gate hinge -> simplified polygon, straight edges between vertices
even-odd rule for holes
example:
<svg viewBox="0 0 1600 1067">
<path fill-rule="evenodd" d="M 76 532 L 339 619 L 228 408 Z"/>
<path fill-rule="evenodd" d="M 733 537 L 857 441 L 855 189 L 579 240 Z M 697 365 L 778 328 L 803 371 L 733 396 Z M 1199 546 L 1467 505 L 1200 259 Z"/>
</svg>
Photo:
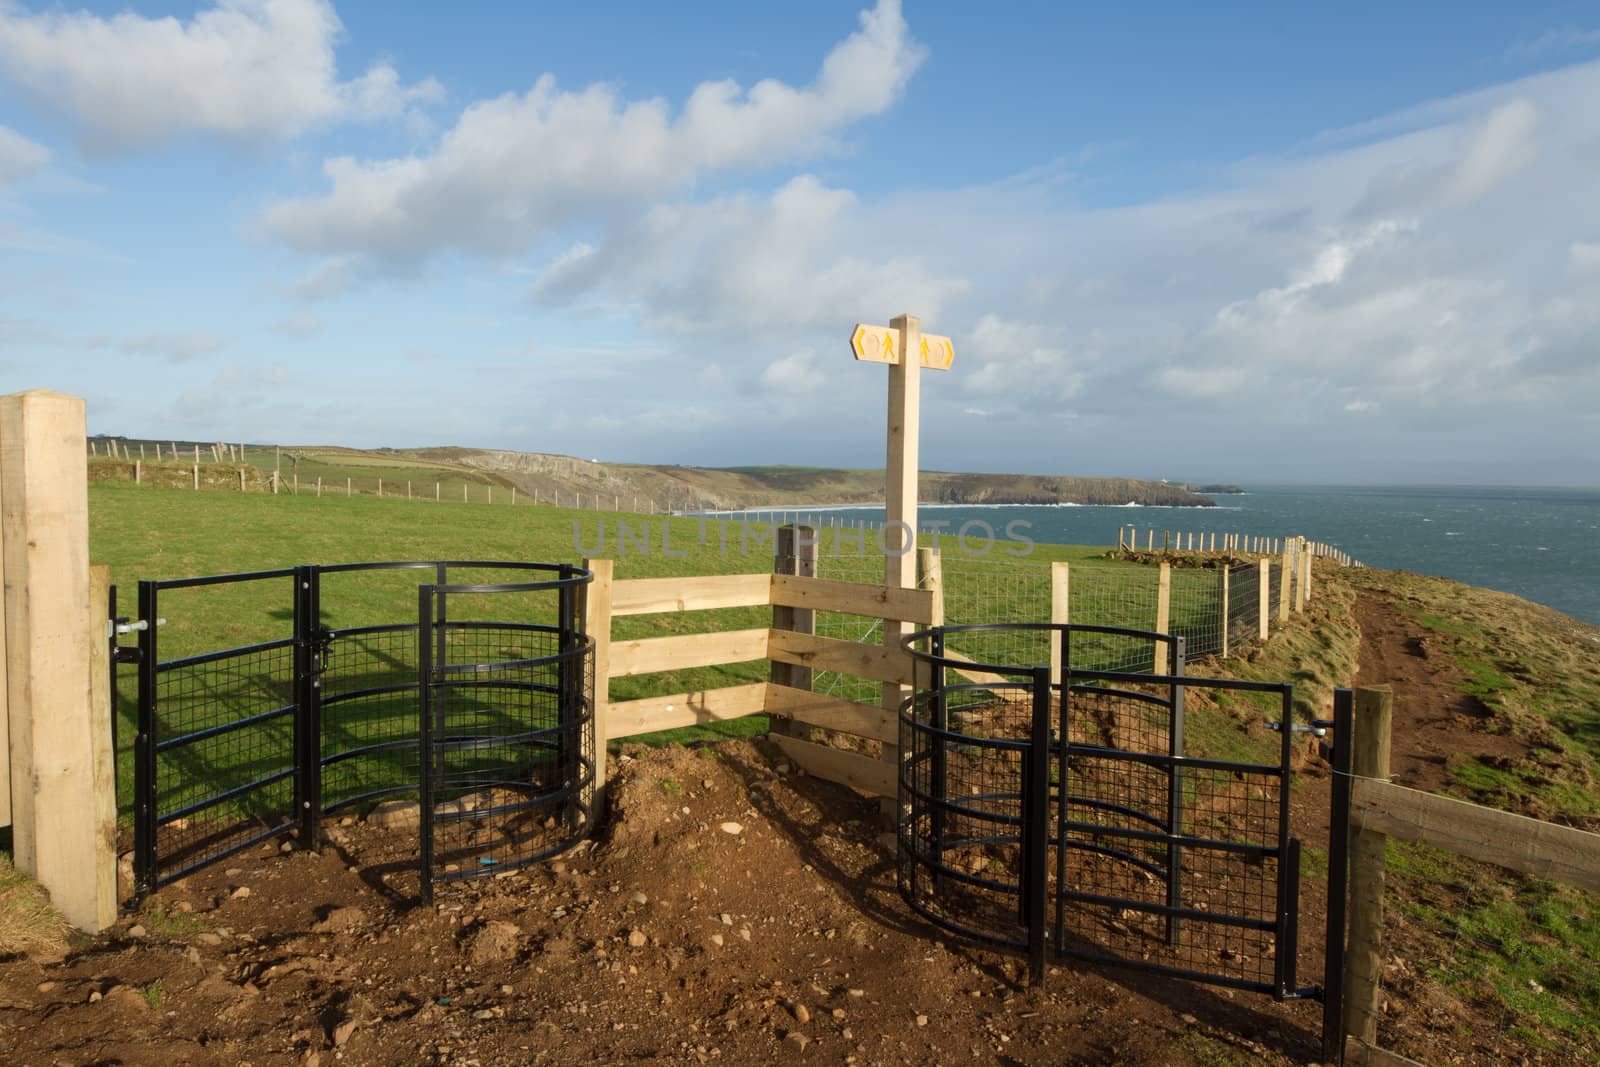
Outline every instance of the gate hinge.
<svg viewBox="0 0 1600 1067">
<path fill-rule="evenodd" d="M 116 646 L 113 651 L 113 662 L 117 664 L 124 664 L 135 665 L 142 662 L 142 651 L 136 646 Z"/>
<path fill-rule="evenodd" d="M 130 621 L 129 617 L 120 617 L 108 621 L 108 638 L 119 635 L 148 630 L 150 625 L 149 620 L 143 619 Z M 168 621 L 164 618 L 157 618 L 154 623 L 158 627 L 165 626 Z"/>
</svg>

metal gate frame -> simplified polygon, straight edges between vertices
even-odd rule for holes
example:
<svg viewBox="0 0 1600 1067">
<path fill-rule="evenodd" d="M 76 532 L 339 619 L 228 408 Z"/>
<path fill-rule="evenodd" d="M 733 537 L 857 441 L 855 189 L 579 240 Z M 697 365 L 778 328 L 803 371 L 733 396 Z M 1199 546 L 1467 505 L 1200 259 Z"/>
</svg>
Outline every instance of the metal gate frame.
<svg viewBox="0 0 1600 1067">
<path fill-rule="evenodd" d="M 1050 942 L 1057 958 L 1071 957 L 1259 992 L 1281 999 L 1322 997 L 1321 988 L 1300 988 L 1295 980 L 1298 931 L 1299 841 L 1288 833 L 1292 726 L 1283 728 L 1277 765 L 1197 758 L 1183 754 L 1184 690 L 1195 688 L 1277 694 L 1284 724 L 1292 723 L 1292 685 L 1196 677 L 1185 674 L 1181 639 L 1164 634 L 1120 628 L 1038 622 L 935 627 L 912 634 L 901 643 L 917 664 L 918 690 L 901 708 L 898 841 L 901 894 L 915 911 L 946 930 L 1024 950 L 1032 983 L 1042 984 Z M 1217 924 L 1253 928 L 1272 937 L 1271 981 L 1256 981 L 1066 944 L 1065 925 L 1072 906 L 1124 908 L 1165 919 L 1169 937 L 1176 942 L 1182 924 Z M 1263 776 L 1278 781 L 1274 839 L 1259 844 L 1183 834 L 1183 777 L 1188 770 Z M 1181 858 L 1184 852 L 1241 854 L 1276 864 L 1271 919 L 1185 907 Z M 1070 792 L 1073 764 L 1083 758 L 1140 765 L 1163 774 L 1169 783 L 1161 812 L 1119 810 L 1119 814 L 1148 825 L 1111 827 L 1069 817 L 1069 807 L 1093 807 Z M 1169 718 L 1167 751 L 1140 752 L 1072 741 L 1068 718 L 1075 699 L 1108 693 L 1166 708 Z M 1069 887 L 1068 851 L 1083 847 L 1123 860 L 1132 841 L 1165 853 L 1165 900 L 1158 902 L 1101 895 Z M 1070 644 L 1074 634 L 1109 635 L 1166 644 L 1168 673 L 1073 670 Z M 1057 667 L 972 661 L 947 650 L 950 635 L 998 635 L 1044 631 L 1055 645 Z M 1008 736 L 977 736 L 952 723 L 950 697 L 1005 694 L 1019 711 Z M 1014 759 L 1018 768 L 982 795 L 951 797 L 946 778 L 950 752 L 989 753 L 996 764 Z M 972 844 L 1016 852 L 1013 880 L 959 868 L 946 861 L 946 850 Z M 1015 922 L 1007 928 L 982 928 L 964 920 L 952 902 L 976 892 L 995 900 L 1014 899 Z M 948 822 L 977 819 L 992 829 L 957 841 L 945 837 Z M 1167 690 L 1162 699 L 1133 686 Z M 972 681 L 951 683 L 951 673 L 959 671 Z M 1052 858 L 1056 888 L 1049 888 Z"/>
<path fill-rule="evenodd" d="M 570 820 L 578 832 L 559 847 L 568 847 L 592 829 L 592 702 L 585 687 L 592 644 L 581 632 L 582 616 L 576 605 L 590 572 L 572 565 L 468 560 L 311 565 L 243 573 L 139 582 L 137 621 L 118 617 L 113 589 L 109 625 L 114 694 L 117 666 L 137 663 L 137 731 L 133 742 L 134 878 L 136 898 L 261 842 L 294 835 L 300 848 L 316 848 L 322 816 L 332 810 L 398 791 L 421 792 L 422 781 L 324 803 L 322 770 L 330 764 L 385 748 L 422 745 L 421 703 L 427 690 L 420 670 L 409 684 L 389 689 L 417 691 L 419 728 L 411 739 L 332 753 L 323 750 L 323 688 L 328 651 L 339 637 L 374 631 L 421 630 L 417 621 L 340 631 L 321 626 L 322 575 L 350 571 L 427 569 L 435 572 L 433 588 L 521 590 L 559 589 L 563 665 L 571 659 L 582 665 L 579 681 L 562 699 L 575 701 L 577 730 L 588 769 L 569 805 L 583 817 Z M 161 661 L 161 594 L 174 590 L 267 583 L 292 580 L 284 598 L 290 633 L 269 640 Z M 189 788 L 171 800 L 175 782 L 201 781 L 213 762 L 235 768 L 227 757 L 208 761 L 208 750 L 230 744 L 247 747 L 265 771 L 217 789 Z M 547 581 L 499 586 L 444 586 L 450 568 L 538 571 L 556 576 Z M 218 806 L 254 802 L 260 810 L 221 826 L 190 834 L 190 820 Z M 328 706 L 374 691 L 353 691 L 328 699 Z M 119 646 L 118 635 L 137 632 L 137 647 Z M 186 755 L 198 765 L 186 773 L 172 764 Z M 177 845 L 161 841 L 164 833 L 185 836 Z"/>
</svg>

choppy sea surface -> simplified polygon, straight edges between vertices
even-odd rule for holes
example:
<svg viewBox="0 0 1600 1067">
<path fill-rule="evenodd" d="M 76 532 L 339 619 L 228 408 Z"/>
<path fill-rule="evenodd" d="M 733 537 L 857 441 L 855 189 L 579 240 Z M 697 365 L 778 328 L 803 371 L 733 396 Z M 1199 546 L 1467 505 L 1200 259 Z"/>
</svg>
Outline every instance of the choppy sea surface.
<svg viewBox="0 0 1600 1067">
<path fill-rule="evenodd" d="M 1300 534 L 1337 547 L 1368 565 L 1450 577 L 1466 583 L 1514 593 L 1600 626 L 1600 488 L 1409 486 L 1272 486 L 1252 486 L 1242 495 L 1215 495 L 1216 508 L 1181 508 L 1078 506 L 1019 506 L 985 507 L 922 505 L 919 525 L 927 530 L 935 522 L 952 534 L 973 521 L 1000 531 L 1019 519 L 1034 542 L 1115 545 L 1118 526 L 1133 526 L 1142 546 L 1152 528 L 1159 546 L 1163 531 L 1203 534 L 1227 532 L 1274 537 Z M 786 509 L 770 514 L 811 522 L 882 523 L 882 507 Z"/>
</svg>

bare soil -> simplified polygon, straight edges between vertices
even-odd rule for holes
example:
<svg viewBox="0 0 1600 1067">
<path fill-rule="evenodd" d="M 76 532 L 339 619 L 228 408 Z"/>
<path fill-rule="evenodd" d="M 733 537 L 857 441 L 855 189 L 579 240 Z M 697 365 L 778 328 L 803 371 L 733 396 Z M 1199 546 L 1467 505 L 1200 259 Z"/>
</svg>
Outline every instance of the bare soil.
<svg viewBox="0 0 1600 1067">
<path fill-rule="evenodd" d="M 1306 1063 L 1319 1059 L 1321 1006 L 1079 964 L 1052 967 L 1044 990 L 1027 989 L 1017 957 L 954 940 L 916 918 L 896 893 L 893 840 L 879 825 L 876 801 L 793 771 L 765 744 L 736 740 L 702 748 L 629 749 L 618 762 L 612 807 L 596 838 L 552 862 L 441 890 L 433 907 L 418 903 L 413 829 L 331 819 L 320 851 L 262 846 L 163 889 L 115 928 L 55 959 L 35 954 L 0 961 L 0 1060 L 21 1064 L 368 1064 L 827 1063 L 831 1064 Z M 1395 778 L 1434 789 L 1447 753 L 1515 743 L 1486 731 L 1474 708 L 1456 696 L 1452 670 L 1381 597 L 1361 595 L 1361 679 L 1395 686 Z M 1326 846 L 1327 776 L 1312 765 L 1294 798 L 1295 831 L 1309 845 Z M 1301 982 L 1319 982 L 1325 888 L 1312 873 L 1303 887 Z M 1411 1014 L 1438 1010 L 1424 986 L 1392 997 L 1391 1016 L 1402 1034 Z M 1473 1008 L 1455 1004 L 1469 1030 Z"/>
</svg>

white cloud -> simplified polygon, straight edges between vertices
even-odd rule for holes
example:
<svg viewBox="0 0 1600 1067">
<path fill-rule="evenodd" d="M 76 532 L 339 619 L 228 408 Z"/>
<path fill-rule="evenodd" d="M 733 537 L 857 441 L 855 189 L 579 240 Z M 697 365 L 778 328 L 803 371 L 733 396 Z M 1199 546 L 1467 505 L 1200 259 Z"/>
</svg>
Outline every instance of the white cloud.
<svg viewBox="0 0 1600 1067">
<path fill-rule="evenodd" d="M 49 159 L 50 154 L 48 150 L 4 126 L 0 126 L 0 189 L 4 189 L 7 185 L 24 179 L 39 171 Z"/>
<path fill-rule="evenodd" d="M 860 28 L 830 51 L 811 85 L 798 89 L 769 78 L 744 91 L 732 81 L 702 82 L 674 117 L 664 99 L 625 101 L 607 84 L 573 91 L 559 89 L 551 75 L 543 75 L 525 95 L 510 94 L 468 106 L 431 154 L 373 161 L 337 157 L 323 166 L 332 188 L 323 197 L 277 202 L 262 216 L 266 229 L 300 250 L 333 255 L 360 255 L 391 264 L 411 264 L 447 247 L 500 255 L 524 250 L 537 238 L 566 223 L 589 220 L 608 207 L 642 203 L 679 191 L 703 176 L 736 169 L 765 169 L 827 151 L 844 128 L 893 104 L 925 53 L 909 36 L 897 0 L 880 0 L 877 7 L 860 15 Z"/>
<path fill-rule="evenodd" d="M 977 368 L 964 376 L 963 387 L 978 395 L 997 396 L 1009 394 L 1014 406 L 1028 406 L 1038 403 L 1052 404 L 1074 397 L 1082 387 L 1084 376 L 1080 369 L 1071 368 L 1059 329 L 1007 319 L 991 313 L 980 318 L 958 349 L 957 366 Z"/>
<path fill-rule="evenodd" d="M 781 393 L 807 393 L 815 391 L 824 383 L 824 373 L 817 363 L 815 350 L 807 349 L 772 361 L 761 373 L 761 382 L 767 389 Z"/>
<path fill-rule="evenodd" d="M 227 344 L 225 340 L 213 334 L 202 332 L 153 332 L 140 335 L 117 338 L 91 338 L 88 343 L 93 347 L 112 348 L 129 354 L 159 356 L 174 364 L 190 362 L 220 350 Z"/>
<path fill-rule="evenodd" d="M 322 330 L 323 324 L 320 318 L 308 312 L 301 311 L 292 314 L 268 326 L 271 331 L 292 340 L 305 340 L 315 336 Z"/>
<path fill-rule="evenodd" d="M 127 11 L 105 18 L 85 12 L 30 12 L 7 3 L 0 4 L 0 75 L 72 118 L 88 151 L 109 153 L 149 148 L 188 131 L 249 140 L 288 137 L 325 122 L 396 117 L 416 102 L 439 99 L 443 90 L 432 79 L 408 87 L 389 64 L 377 63 L 358 79 L 340 81 L 334 51 L 342 25 L 327 0 L 223 0 L 188 19 L 146 18 Z"/>
<path fill-rule="evenodd" d="M 1569 259 L 1573 268 L 1584 271 L 1600 269 L 1600 242 L 1573 242 L 1569 249 Z"/>
<path fill-rule="evenodd" d="M 916 248 L 906 249 L 872 219 L 850 192 L 827 187 L 814 177 L 801 175 L 782 186 L 768 199 L 743 196 L 658 207 L 633 223 L 620 228 L 598 246 L 580 245 L 559 257 L 534 284 L 533 298 L 544 305 L 568 305 L 592 293 L 637 310 L 652 327 L 677 333 L 812 328 L 856 320 L 875 321 L 896 309 L 913 307 L 930 320 L 966 288 L 965 279 L 933 269 Z"/>
</svg>

